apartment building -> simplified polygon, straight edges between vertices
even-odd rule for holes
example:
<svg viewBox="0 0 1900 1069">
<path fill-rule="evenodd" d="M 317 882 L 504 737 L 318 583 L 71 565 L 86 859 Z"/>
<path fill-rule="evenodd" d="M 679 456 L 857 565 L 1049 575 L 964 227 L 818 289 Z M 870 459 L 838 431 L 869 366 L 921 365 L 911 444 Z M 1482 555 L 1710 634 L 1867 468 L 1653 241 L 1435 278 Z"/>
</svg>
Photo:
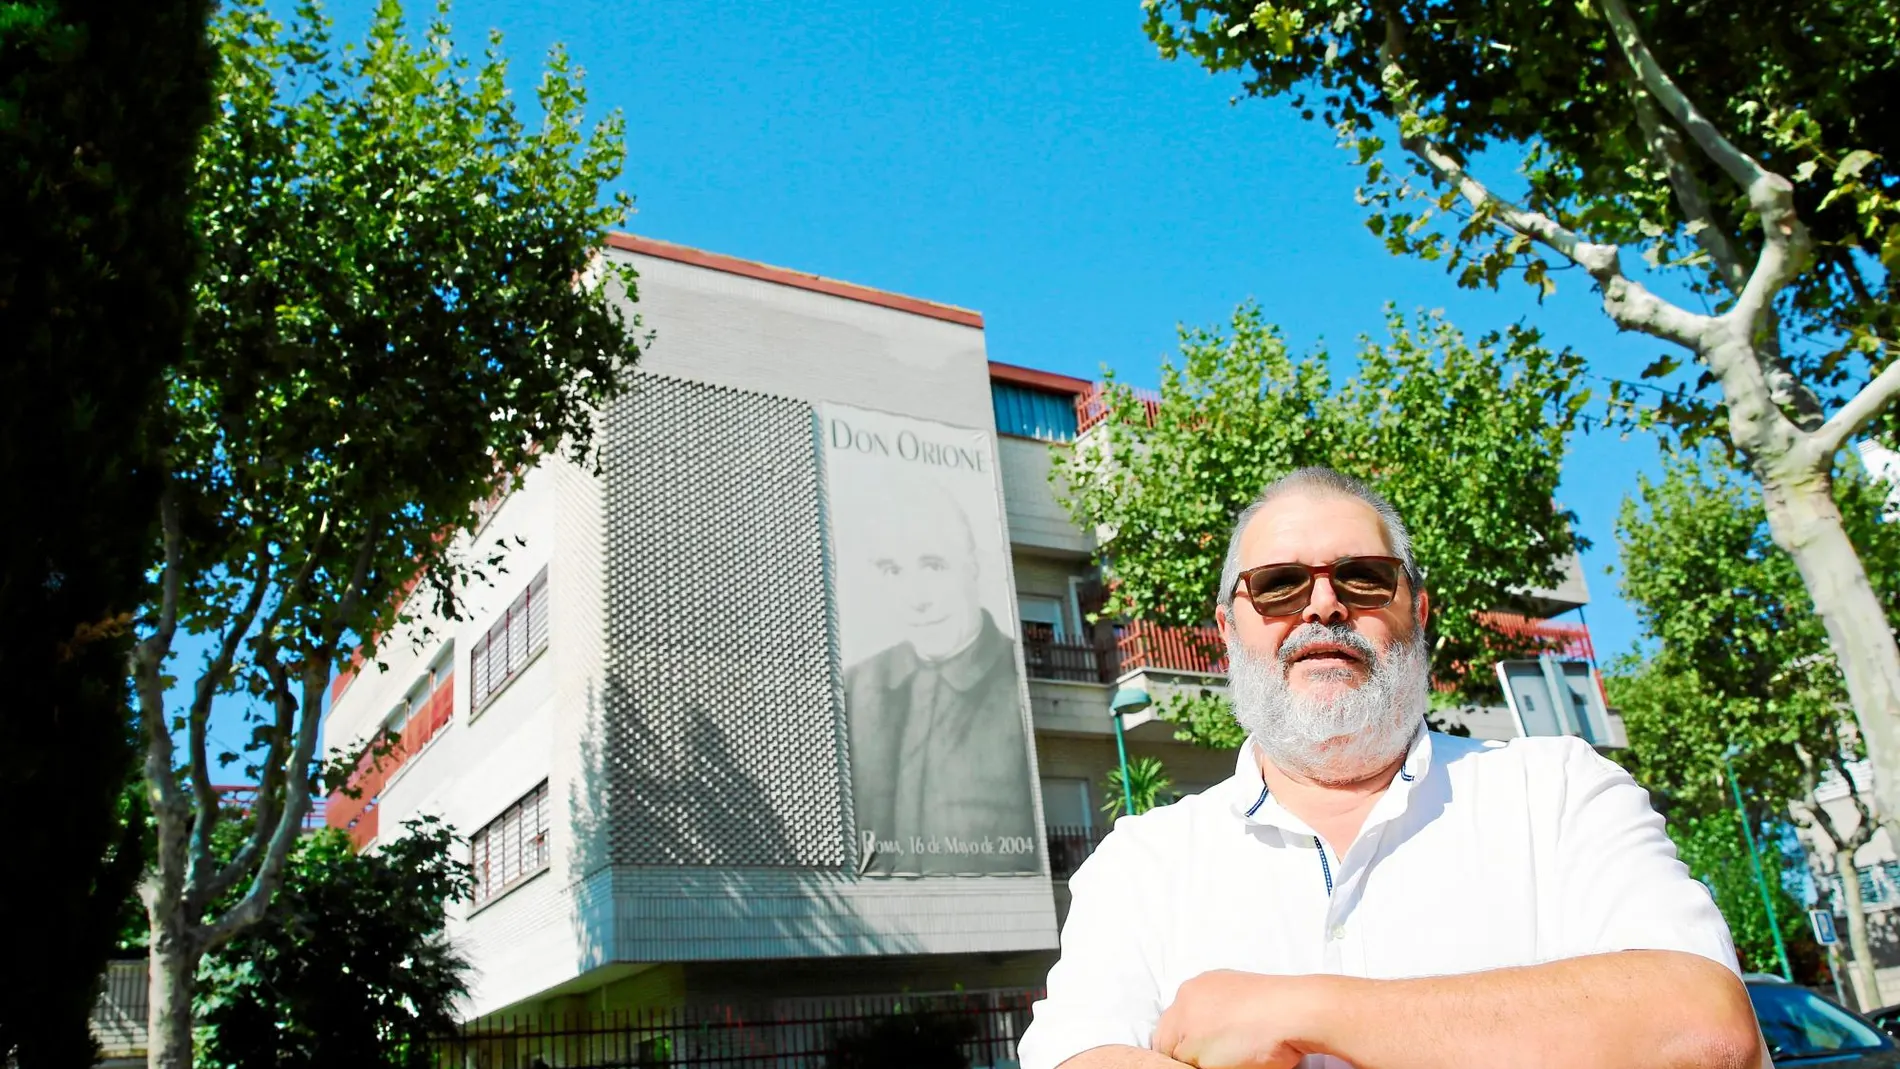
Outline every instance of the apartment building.
<svg viewBox="0 0 1900 1069">
<path fill-rule="evenodd" d="M 1118 761 L 1110 698 L 1118 687 L 1221 686 L 1223 668 L 1208 634 L 1088 620 L 1102 597 L 1088 534 L 1071 523 L 1050 483 L 1052 454 L 1100 415 L 1090 381 L 990 362 L 979 313 L 661 242 L 616 234 L 607 252 L 640 271 L 640 313 L 655 335 L 635 390 L 602 416 L 597 466 L 543 463 L 489 507 L 475 543 L 509 545 L 506 572 L 465 591 L 465 619 L 391 637 L 375 665 L 338 680 L 324 726 L 326 746 L 347 749 L 387 727 L 403 740 L 392 758 L 359 768 L 362 798 L 330 798 L 327 818 L 372 849 L 417 813 L 441 816 L 470 838 L 477 893 L 454 917 L 453 936 L 475 966 L 469 1014 L 560 1013 L 915 991 L 1035 987 L 1054 958 L 1067 876 L 1105 832 L 1103 779 Z M 1171 727 L 1142 712 L 1121 718 L 1130 755 L 1159 757 L 1183 793 L 1226 778 L 1234 756 L 1175 742 Z M 1528 618 L 1508 622 L 1587 650 L 1583 627 Z M 1546 617 L 1587 601 L 1580 577 L 1535 606 Z M 1473 734 L 1512 735 L 1509 715 L 1467 710 Z"/>
</svg>

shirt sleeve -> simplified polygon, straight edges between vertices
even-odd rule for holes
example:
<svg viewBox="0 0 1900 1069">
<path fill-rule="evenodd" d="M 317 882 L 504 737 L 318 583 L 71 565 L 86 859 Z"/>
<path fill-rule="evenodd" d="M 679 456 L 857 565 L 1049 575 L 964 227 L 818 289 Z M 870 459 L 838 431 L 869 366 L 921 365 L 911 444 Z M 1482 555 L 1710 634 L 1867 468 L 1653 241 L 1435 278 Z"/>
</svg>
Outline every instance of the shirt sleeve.
<svg viewBox="0 0 1900 1069">
<path fill-rule="evenodd" d="M 1665 821 L 1650 805 L 1648 793 L 1623 770 L 1579 740 L 1568 740 L 1563 780 L 1565 797 L 1559 843 L 1559 892 L 1562 957 L 1641 949 L 1682 951 L 1708 958 L 1739 974 L 1739 967 L 1728 928 L 1706 887 L 1691 876 L 1665 832 Z"/>
<path fill-rule="evenodd" d="M 1107 1045 L 1147 1047 L 1162 1011 L 1157 981 L 1159 938 L 1152 925 L 1171 914 L 1154 892 L 1153 874 L 1162 871 L 1158 858 L 1130 825 L 1151 817 L 1124 818 L 1069 881 L 1071 904 L 1060 934 L 1060 957 L 1048 976 L 1046 997 L 1034 1004 L 1032 1021 L 1017 1045 L 1021 1069 L 1052 1069 L 1081 1052 Z"/>
</svg>

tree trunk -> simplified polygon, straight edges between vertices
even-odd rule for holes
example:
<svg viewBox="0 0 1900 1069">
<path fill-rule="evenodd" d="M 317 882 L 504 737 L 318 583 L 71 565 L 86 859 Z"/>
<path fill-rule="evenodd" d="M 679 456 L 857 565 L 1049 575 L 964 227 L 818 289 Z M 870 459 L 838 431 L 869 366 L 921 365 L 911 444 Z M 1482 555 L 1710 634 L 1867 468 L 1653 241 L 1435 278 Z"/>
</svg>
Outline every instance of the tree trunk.
<svg viewBox="0 0 1900 1069">
<path fill-rule="evenodd" d="M 192 1009 L 193 984 L 201 953 L 185 922 L 173 912 L 172 917 L 153 916 L 149 971 L 148 1050 L 148 1069 L 192 1069 L 194 1055 Z"/>
<path fill-rule="evenodd" d="M 1846 535 L 1831 493 L 1831 480 L 1820 472 L 1792 472 L 1774 465 L 1794 458 L 1757 457 L 1756 468 L 1764 488 L 1764 501 L 1772 536 L 1794 561 L 1828 635 L 1846 686 L 1875 776 L 1876 811 L 1886 820 L 1900 813 L 1900 648 L 1856 551 Z"/>
<path fill-rule="evenodd" d="M 1842 884 L 1842 899 L 1847 921 L 1848 938 L 1857 995 L 1862 1011 L 1884 1005 L 1878 986 L 1859 881 L 1859 869 L 1854 858 L 1854 851 L 1849 849 L 1836 852 L 1836 871 Z"/>
</svg>

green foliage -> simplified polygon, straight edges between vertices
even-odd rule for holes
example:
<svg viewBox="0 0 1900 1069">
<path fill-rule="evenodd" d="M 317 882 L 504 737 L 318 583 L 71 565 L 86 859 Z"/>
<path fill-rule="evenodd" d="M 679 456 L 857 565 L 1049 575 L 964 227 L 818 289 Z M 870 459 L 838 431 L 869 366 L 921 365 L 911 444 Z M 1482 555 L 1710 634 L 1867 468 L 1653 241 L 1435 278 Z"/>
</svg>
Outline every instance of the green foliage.
<svg viewBox="0 0 1900 1069">
<path fill-rule="evenodd" d="M 1161 761 L 1150 755 L 1130 759 L 1127 764 L 1128 782 L 1124 788 L 1121 768 L 1111 769 L 1106 775 L 1104 783 L 1104 799 L 1100 810 L 1112 818 L 1130 812 L 1139 814 L 1174 800 L 1170 792 L 1172 781 Z"/>
<path fill-rule="evenodd" d="M 9 864 L 33 877 L 0 881 L 0 915 L 23 919 L 8 936 L 8 958 L 34 962 L 31 983 L 11 985 L 0 1005 L 0 1063 L 25 1069 L 89 1064 L 95 1046 L 87 1022 L 116 926 L 113 910 L 136 878 L 143 860 L 136 839 L 120 838 L 116 807 L 137 752 L 128 724 L 124 663 L 132 644 L 128 614 L 138 606 L 151 557 L 159 486 L 151 436 L 166 373 L 182 352 L 195 254 L 186 219 L 192 155 L 210 104 L 206 0 L 160 0 L 128 5 L 72 0 L 0 0 L 0 347 L 0 513 L 12 519 L 0 549 L 0 665 L 10 696 L 0 715 L 0 810 L 22 815 L 9 836 Z"/>
<path fill-rule="evenodd" d="M 326 829 L 304 839 L 292 856 L 271 924 L 258 926 L 207 957 L 200 970 L 196 1002 L 199 1069 L 323 1069 L 340 1065 L 418 1069 L 434 1065 L 426 1040 L 455 1026 L 454 1001 L 464 993 L 467 967 L 443 935 L 447 903 L 468 897 L 472 881 L 454 833 L 431 817 L 405 823 L 403 833 L 373 853 L 357 854 L 343 832 Z"/>
<path fill-rule="evenodd" d="M 435 637 L 403 626 L 420 597 L 457 620 L 456 589 L 502 570 L 505 545 L 475 546 L 480 505 L 549 454 L 586 460 L 597 413 L 631 384 L 637 350 L 633 271 L 600 256 L 608 230 L 625 219 L 627 198 L 602 196 L 623 167 L 622 122 L 616 114 L 589 129 L 581 122 L 585 97 L 561 49 L 551 52 L 536 95 L 541 115 L 525 123 L 507 91 L 498 37 L 478 64 L 453 50 L 443 7 L 417 40 L 393 0 L 379 4 L 361 44 L 339 48 L 321 11 L 307 2 L 283 23 L 258 0 L 233 0 L 216 19 L 217 104 L 197 161 L 193 223 L 206 254 L 186 356 L 168 379 L 167 474 L 160 504 L 165 553 L 149 590 L 134 676 L 149 749 L 146 782 L 158 831 L 151 890 L 155 965 L 186 986 L 197 954 L 260 919 L 308 796 L 324 692 L 353 644 Z M 221 867 L 209 859 L 218 824 L 205 722 L 218 695 L 249 699 L 248 773 L 261 783 L 255 833 Z M 211 638 L 186 709 L 163 706 L 179 629 Z M 182 1007 L 161 1007 L 153 1041 L 159 1058 L 176 1057 Z M 229 910 L 215 907 L 234 886 L 247 889 Z"/>
<path fill-rule="evenodd" d="M 834 1041 L 834 1052 L 827 1060 L 828 1069 L 882 1069 L 899 1065 L 919 1069 L 967 1069 L 971 1061 L 961 1047 L 976 1036 L 976 1020 L 967 1013 L 926 1010 L 901 1010 L 878 1017 L 840 1034 Z"/>
<path fill-rule="evenodd" d="M 1806 798 L 1820 773 L 1858 756 L 1847 699 L 1830 646 L 1793 564 L 1771 541 L 1757 488 L 1710 457 L 1685 454 L 1669 459 L 1662 481 L 1640 480 L 1637 498 L 1626 500 L 1618 528 L 1623 558 L 1622 591 L 1660 647 L 1647 663 L 1624 657 L 1607 679 L 1612 703 L 1622 710 L 1631 746 L 1624 758 L 1643 782 L 1699 813 L 1727 805 L 1726 789 L 1719 777 L 1722 754 L 1731 745 L 1740 748 L 1733 761 L 1741 783 L 1773 813 Z M 1900 526 L 1877 521 L 1882 489 L 1857 468 L 1848 468 L 1835 481 L 1836 497 L 1849 528 L 1894 620 L 1900 621 Z"/>
<path fill-rule="evenodd" d="M 1744 970 L 1769 973 L 1780 973 L 1771 929 L 1735 812 L 1732 808 L 1698 816 L 1676 815 L 1669 820 L 1668 830 L 1680 857 L 1694 876 L 1708 887 L 1729 928 Z M 1787 888 L 1788 880 L 1798 872 L 1797 860 L 1771 848 L 1763 849 L 1760 861 L 1797 982 L 1818 983 L 1821 954 L 1813 944 L 1806 920 L 1806 908 Z M 1757 837 L 1758 848 L 1766 846 L 1765 838 Z"/>
<path fill-rule="evenodd" d="M 1104 613 L 1190 626 L 1210 620 L 1233 519 L 1269 481 L 1305 465 L 1325 465 L 1361 478 L 1387 496 L 1405 517 L 1434 607 L 1434 678 L 1465 694 L 1482 695 L 1496 689 L 1486 670 L 1498 656 L 1527 652 L 1530 647 L 1481 625 L 1477 613 L 1517 605 L 1525 588 L 1557 585 L 1562 561 L 1584 544 L 1572 532 L 1573 515 L 1553 502 L 1568 435 L 1588 394 L 1577 387 L 1581 361 L 1571 353 L 1546 351 L 1535 331 L 1517 327 L 1471 341 L 1437 315 L 1420 315 L 1411 323 L 1392 313 L 1386 343 L 1363 340 L 1354 377 L 1335 390 L 1332 362 L 1324 351 L 1296 359 L 1256 306 L 1238 308 L 1228 330 L 1185 330 L 1179 359 L 1163 364 L 1159 404 L 1151 412 L 1133 392 L 1110 383 L 1107 419 L 1057 461 L 1067 507 L 1083 529 L 1105 530 L 1096 553 L 1112 587 Z M 1184 735 L 1213 746 L 1236 741 L 1214 696 L 1164 702 L 1163 714 L 1183 725 Z"/>
<path fill-rule="evenodd" d="M 1366 175 L 1359 195 L 1370 229 L 1395 253 L 1443 263 L 1460 286 L 1494 288 L 1513 275 L 1542 295 L 1552 291 L 1561 258 L 1522 234 L 1497 225 L 1496 205 L 1474 210 L 1416 155 L 1388 147 L 1434 140 L 1457 162 L 1519 157 L 1509 181 L 1518 203 L 1591 241 L 1639 247 L 1653 268 L 1676 272 L 1720 310 L 1761 248 L 1760 228 L 1743 191 L 1644 92 L 1604 13 L 1610 4 L 1556 0 L 1447 0 L 1386 4 L 1335 0 L 1144 0 L 1147 32 L 1167 59 L 1185 55 L 1211 70 L 1239 73 L 1247 95 L 1287 99 L 1305 116 L 1331 125 Z M 1814 238 L 1814 260 L 1777 302 L 1784 323 L 1811 343 L 1785 352 L 1796 376 L 1827 400 L 1839 400 L 1887 362 L 1899 320 L 1893 268 L 1900 265 L 1900 119 L 1886 104 L 1900 70 L 1900 21 L 1893 4 L 1750 0 L 1714 5 L 1627 0 L 1643 41 L 1696 107 L 1746 156 L 1794 182 L 1794 205 Z M 1684 388 L 1633 414 L 1698 434 L 1719 429 L 1716 407 Z M 1619 388 L 1610 400 L 1631 407 L 1635 396 Z M 1646 375 L 1665 376 L 1672 369 L 1659 361 Z"/>
</svg>

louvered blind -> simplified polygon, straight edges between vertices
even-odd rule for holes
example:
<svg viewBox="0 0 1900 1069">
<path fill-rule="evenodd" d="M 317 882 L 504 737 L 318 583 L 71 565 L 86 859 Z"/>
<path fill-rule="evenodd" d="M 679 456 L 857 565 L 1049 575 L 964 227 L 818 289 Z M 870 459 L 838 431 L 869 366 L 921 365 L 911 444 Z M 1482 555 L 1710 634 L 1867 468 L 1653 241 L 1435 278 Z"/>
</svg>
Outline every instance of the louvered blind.
<svg viewBox="0 0 1900 1069">
<path fill-rule="evenodd" d="M 492 696 L 503 688 L 547 643 L 549 634 L 547 569 L 543 568 L 537 576 L 476 644 L 471 653 L 472 688 L 472 704 L 477 710 Z"/>
<path fill-rule="evenodd" d="M 486 902 L 546 868 L 549 863 L 548 822 L 550 813 L 547 780 L 543 782 L 471 837 L 471 865 L 474 879 L 473 900 L 476 905 Z"/>
</svg>

